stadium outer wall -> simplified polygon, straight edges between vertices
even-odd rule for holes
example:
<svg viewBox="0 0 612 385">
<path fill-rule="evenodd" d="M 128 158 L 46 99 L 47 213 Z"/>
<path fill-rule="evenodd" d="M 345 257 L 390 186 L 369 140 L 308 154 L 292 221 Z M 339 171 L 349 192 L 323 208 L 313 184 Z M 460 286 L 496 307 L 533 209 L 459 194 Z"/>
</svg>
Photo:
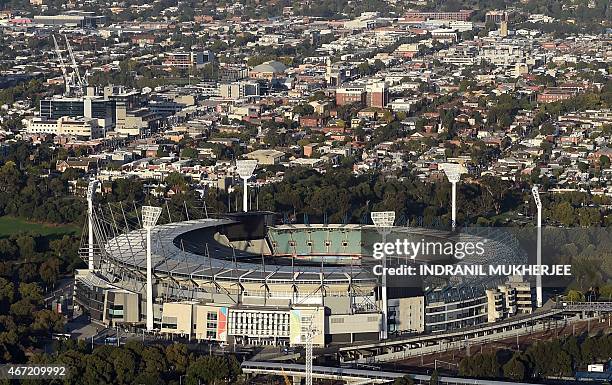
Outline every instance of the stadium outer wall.
<svg viewBox="0 0 612 385">
<path fill-rule="evenodd" d="M 362 261 L 366 245 L 375 233 L 372 226 L 352 225 L 297 225 L 265 226 L 263 231 L 240 217 L 186 221 L 157 226 L 153 231 L 152 256 L 154 271 L 154 327 L 159 333 L 180 335 L 191 339 L 250 345 L 302 345 L 305 341 L 305 332 L 310 328 L 319 331 L 313 342 L 317 346 L 379 340 L 383 326 L 380 281 Z M 106 240 L 98 244 L 94 271 L 78 270 L 75 276 L 75 303 L 91 316 L 92 320 L 111 326 L 118 325 L 143 327 L 146 316 L 146 246 L 144 230 L 134 230 L 112 237 L 104 238 L 101 225 L 95 233 Z M 435 288 L 425 292 L 412 283 L 412 290 L 389 289 L 388 328 L 390 336 L 449 330 L 497 320 L 508 315 L 504 310 L 506 299 L 514 292 L 498 287 L 451 286 Z M 402 228 L 405 236 L 442 238 L 447 235 L 443 232 L 414 228 Z"/>
</svg>

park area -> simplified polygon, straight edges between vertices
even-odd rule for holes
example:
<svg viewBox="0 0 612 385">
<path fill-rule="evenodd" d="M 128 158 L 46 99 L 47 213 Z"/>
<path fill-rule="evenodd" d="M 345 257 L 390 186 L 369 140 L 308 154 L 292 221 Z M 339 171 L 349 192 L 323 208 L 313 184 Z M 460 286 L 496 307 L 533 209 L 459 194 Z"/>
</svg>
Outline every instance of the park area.
<svg viewBox="0 0 612 385">
<path fill-rule="evenodd" d="M 23 219 L 7 216 L 2 216 L 0 219 L 0 238 L 18 234 L 30 233 L 45 236 L 59 236 L 71 234 L 78 234 L 80 230 L 78 227 L 71 225 L 58 225 L 30 222 Z"/>
</svg>

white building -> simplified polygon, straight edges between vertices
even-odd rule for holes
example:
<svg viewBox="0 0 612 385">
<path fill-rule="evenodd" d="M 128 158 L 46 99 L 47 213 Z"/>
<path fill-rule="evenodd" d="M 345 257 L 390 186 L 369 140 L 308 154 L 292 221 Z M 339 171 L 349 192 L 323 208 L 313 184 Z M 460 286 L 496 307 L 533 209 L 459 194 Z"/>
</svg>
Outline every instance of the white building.
<svg viewBox="0 0 612 385">
<path fill-rule="evenodd" d="M 62 117 L 56 120 L 36 117 L 29 120 L 26 125 L 25 132 L 29 134 L 50 134 L 64 136 L 74 136 L 87 139 L 94 139 L 104 137 L 105 134 L 104 123 L 100 124 L 99 119 L 84 118 Z"/>
<path fill-rule="evenodd" d="M 250 96 L 260 96 L 260 88 L 259 83 L 252 81 L 239 81 L 237 82 L 227 83 L 221 84 L 219 90 L 219 94 L 222 98 L 235 100 L 244 98 Z"/>
</svg>

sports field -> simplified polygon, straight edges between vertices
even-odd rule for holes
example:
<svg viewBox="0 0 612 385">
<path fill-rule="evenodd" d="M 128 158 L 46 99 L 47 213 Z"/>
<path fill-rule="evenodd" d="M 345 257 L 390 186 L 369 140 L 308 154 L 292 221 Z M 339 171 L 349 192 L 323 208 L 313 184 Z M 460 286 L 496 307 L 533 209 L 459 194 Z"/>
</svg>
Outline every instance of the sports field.
<svg viewBox="0 0 612 385">
<path fill-rule="evenodd" d="M 2 216 L 0 219 L 0 237 L 3 237 L 21 233 L 33 233 L 43 235 L 45 236 L 52 235 L 77 234 L 80 229 L 75 226 L 69 225 L 54 225 L 29 222 L 23 219 L 6 216 Z"/>
</svg>

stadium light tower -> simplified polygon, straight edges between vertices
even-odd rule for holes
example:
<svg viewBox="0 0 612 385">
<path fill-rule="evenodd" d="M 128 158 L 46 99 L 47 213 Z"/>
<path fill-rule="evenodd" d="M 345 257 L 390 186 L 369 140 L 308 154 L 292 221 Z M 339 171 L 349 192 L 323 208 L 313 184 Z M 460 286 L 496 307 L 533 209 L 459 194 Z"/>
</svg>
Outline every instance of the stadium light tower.
<svg viewBox="0 0 612 385">
<path fill-rule="evenodd" d="M 248 188 L 247 183 L 248 179 L 252 176 L 255 169 L 257 165 L 257 160 L 237 160 L 236 163 L 237 171 L 241 179 L 243 179 L 243 211 L 246 212 L 248 211 Z"/>
<path fill-rule="evenodd" d="M 93 220 L 93 199 L 97 188 L 98 182 L 97 180 L 91 180 L 88 185 L 87 192 L 88 214 L 88 268 L 90 271 L 94 269 L 94 243 Z"/>
<path fill-rule="evenodd" d="M 146 327 L 148 331 L 152 331 L 154 326 L 153 307 L 153 296 L 152 273 L 151 238 L 151 231 L 156 224 L 162 211 L 162 207 L 146 206 L 142 206 L 142 215 L 143 227 L 146 231 L 146 264 L 147 268 L 146 277 L 147 282 L 146 287 L 146 312 L 147 316 L 146 321 Z"/>
<path fill-rule="evenodd" d="M 448 179 L 452 186 L 452 213 L 451 222 L 452 230 L 454 231 L 456 227 L 456 213 L 457 209 L 456 204 L 456 186 L 460 179 L 461 175 L 464 171 L 463 167 L 457 164 L 452 164 L 448 163 L 448 164 L 443 165 L 443 170 Z"/>
<path fill-rule="evenodd" d="M 532 193 L 537 209 L 537 264 L 539 267 L 542 263 L 542 203 L 540 198 L 539 191 L 537 186 L 532 186 Z M 542 307 L 543 303 L 542 282 L 542 277 L 539 273 L 536 277 L 536 293 L 537 307 Z"/>
<path fill-rule="evenodd" d="M 371 218 L 377 230 L 382 236 L 382 243 L 386 244 L 386 237 L 391 231 L 392 226 L 393 228 L 396 213 L 393 211 L 382 211 L 380 212 L 371 212 Z M 382 295 L 383 325 L 381 335 L 382 340 L 388 338 L 388 328 L 387 324 L 388 320 L 388 309 L 387 286 L 387 279 L 385 271 L 387 255 L 382 257 L 382 264 L 383 270 L 381 287 Z"/>
</svg>

